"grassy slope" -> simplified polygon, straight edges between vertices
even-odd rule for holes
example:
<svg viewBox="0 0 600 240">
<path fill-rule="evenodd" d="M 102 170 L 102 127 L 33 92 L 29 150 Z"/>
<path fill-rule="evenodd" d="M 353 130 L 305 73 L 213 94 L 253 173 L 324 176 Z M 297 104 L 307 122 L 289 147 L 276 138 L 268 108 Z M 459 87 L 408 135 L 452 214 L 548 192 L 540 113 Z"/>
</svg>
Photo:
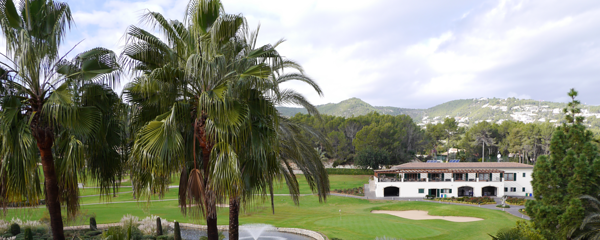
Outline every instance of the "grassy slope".
<svg viewBox="0 0 600 240">
<path fill-rule="evenodd" d="M 517 218 L 504 212 L 471 207 L 441 204 L 426 202 L 406 202 L 376 201 L 330 196 L 326 203 L 319 203 L 317 196 L 306 196 L 300 197 L 300 205 L 296 207 L 288 196 L 275 196 L 275 215 L 272 214 L 269 204 L 258 203 L 247 207 L 240 218 L 240 223 L 266 223 L 281 227 L 293 227 L 304 228 L 319 231 L 329 236 L 344 239 L 373 239 L 378 236 L 399 237 L 407 239 L 482 239 L 487 238 L 487 233 L 494 233 L 501 228 L 513 226 Z M 190 222 L 201 223 L 181 214 L 176 200 L 173 201 L 154 202 L 147 206 L 145 202 L 110 204 L 82 205 L 82 213 L 96 214 L 98 223 L 118 222 L 122 216 L 129 213 L 143 218 L 151 214 L 158 215 L 170 221 Z M 465 223 L 455 223 L 442 220 L 432 220 L 414 221 L 383 214 L 370 214 L 371 210 L 410 210 L 408 209 L 427 210 L 433 215 L 469 216 L 484 218 L 484 221 Z M 360 187 L 366 182 L 369 176 L 332 175 L 330 178 L 332 189 Z M 6 218 L 16 217 L 30 219 L 40 219 L 46 210 L 42 207 L 37 209 L 17 210 L 11 210 L 7 212 Z M 220 209 L 218 220 L 220 225 L 226 225 L 228 221 L 228 214 L 227 209 Z M 133 201 L 131 194 L 127 193 L 111 200 L 115 201 Z M 98 198 L 94 197 L 82 198 L 81 204 L 98 203 Z M 176 199 L 177 192 L 175 188 L 166 194 L 165 199 Z M 311 192 L 300 175 L 299 180 L 303 183 L 301 193 Z M 71 223 L 71 225 L 86 224 L 85 220 Z M 277 193 L 285 193 L 286 189 L 278 189 Z M 340 221 L 340 209 L 342 214 Z"/>
</svg>

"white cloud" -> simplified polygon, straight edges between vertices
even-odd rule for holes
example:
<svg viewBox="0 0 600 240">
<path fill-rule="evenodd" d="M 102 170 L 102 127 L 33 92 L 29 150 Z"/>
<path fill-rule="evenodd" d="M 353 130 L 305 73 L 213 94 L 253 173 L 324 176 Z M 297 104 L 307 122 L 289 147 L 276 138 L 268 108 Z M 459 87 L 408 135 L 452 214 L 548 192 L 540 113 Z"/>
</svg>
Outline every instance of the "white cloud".
<svg viewBox="0 0 600 240">
<path fill-rule="evenodd" d="M 600 87 L 600 31 L 600 2 L 594 0 L 578 1 L 547 0 L 515 1 L 511 0 L 491 1 L 470 0 L 450 1 L 336 1 L 299 0 L 289 1 L 267 0 L 222 0 L 228 13 L 243 13 L 252 27 L 261 24 L 259 44 L 272 43 L 282 38 L 288 39 L 279 49 L 282 54 L 302 64 L 308 74 L 320 84 L 326 96 L 320 99 L 309 87 L 300 84 L 287 85 L 303 93 L 314 103 L 338 102 L 351 97 L 359 97 L 372 104 L 403 107 L 429 107 L 449 100 L 478 97 L 499 97 L 512 96 L 535 99 L 560 100 L 572 86 L 579 90 L 582 101 L 592 104 L 600 104 L 600 95 L 595 94 Z M 139 24 L 141 14 L 147 9 L 163 13 L 168 18 L 182 20 L 187 0 L 92 1 L 70 0 L 77 27 L 69 34 L 68 48 L 85 38 L 74 52 L 78 52 L 100 45 L 120 52 L 126 26 Z"/>
</svg>

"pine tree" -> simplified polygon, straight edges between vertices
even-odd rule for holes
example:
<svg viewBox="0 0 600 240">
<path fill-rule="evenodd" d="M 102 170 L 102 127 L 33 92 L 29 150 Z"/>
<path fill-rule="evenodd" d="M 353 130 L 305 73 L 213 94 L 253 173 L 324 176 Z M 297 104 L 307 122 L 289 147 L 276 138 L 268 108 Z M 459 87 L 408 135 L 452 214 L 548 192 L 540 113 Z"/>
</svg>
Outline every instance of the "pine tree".
<svg viewBox="0 0 600 240">
<path fill-rule="evenodd" d="M 552 137 L 549 156 L 541 156 L 534 167 L 532 184 L 536 201 L 527 201 L 526 210 L 531 217 L 536 229 L 540 230 L 547 239 L 569 239 L 569 233 L 580 225 L 585 215 L 584 205 L 580 198 L 583 195 L 597 196 L 600 191 L 591 185 L 600 180 L 598 172 L 593 170 L 600 168 L 600 160 L 596 146 L 592 143 L 593 135 L 583 124 L 583 117 L 577 115 L 581 112 L 578 106 L 580 102 L 575 99 L 577 92 L 573 88 L 568 94 L 572 100 L 564 110 L 566 123 L 556 129 Z"/>
</svg>

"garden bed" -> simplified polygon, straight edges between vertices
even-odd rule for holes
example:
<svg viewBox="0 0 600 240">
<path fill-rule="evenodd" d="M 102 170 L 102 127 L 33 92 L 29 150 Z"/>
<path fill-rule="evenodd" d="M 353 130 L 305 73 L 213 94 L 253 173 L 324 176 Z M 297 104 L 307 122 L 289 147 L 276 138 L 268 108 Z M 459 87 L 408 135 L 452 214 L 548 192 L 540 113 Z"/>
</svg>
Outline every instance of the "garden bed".
<svg viewBox="0 0 600 240">
<path fill-rule="evenodd" d="M 364 191 L 363 187 L 356 187 L 358 188 L 344 189 L 336 189 L 332 190 L 333 193 L 346 194 L 358 196 L 364 196 Z"/>
<path fill-rule="evenodd" d="M 507 204 L 514 205 L 524 206 L 527 200 L 527 199 L 519 197 L 507 197 L 506 202 Z"/>
<path fill-rule="evenodd" d="M 427 200 L 439 201 L 444 202 L 448 202 L 464 204 L 480 205 L 491 204 L 496 204 L 495 200 L 489 197 L 463 197 L 455 198 L 457 197 L 453 197 L 451 198 L 436 198 L 432 199 L 428 198 Z"/>
</svg>

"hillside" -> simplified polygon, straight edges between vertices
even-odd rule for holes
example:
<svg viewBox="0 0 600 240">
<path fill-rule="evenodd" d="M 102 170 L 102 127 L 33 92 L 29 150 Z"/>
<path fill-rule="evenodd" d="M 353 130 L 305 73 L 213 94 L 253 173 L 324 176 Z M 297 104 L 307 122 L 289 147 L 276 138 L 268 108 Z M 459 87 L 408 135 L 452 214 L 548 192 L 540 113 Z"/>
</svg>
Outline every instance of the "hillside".
<svg viewBox="0 0 600 240">
<path fill-rule="evenodd" d="M 377 112 L 381 114 L 396 115 L 406 114 L 414 118 L 418 118 L 423 111 L 420 109 L 408 109 L 393 107 L 375 107 L 365 102 L 358 98 L 351 98 L 338 103 L 332 103 L 316 106 L 321 114 L 337 116 L 348 117 L 365 115 L 371 112 Z M 306 114 L 307 112 L 304 108 L 278 107 L 278 109 L 282 115 L 289 117 L 293 116 L 298 113 Z"/>
<path fill-rule="evenodd" d="M 357 98 L 352 98 L 336 104 L 332 103 L 316 106 L 321 114 L 347 117 L 363 115 L 372 112 L 377 112 L 381 114 L 397 115 L 406 114 L 412 117 L 414 121 L 423 126 L 429 123 L 435 124 L 443 121 L 444 118 L 451 117 L 455 118 L 461 126 L 468 126 L 483 121 L 500 123 L 507 120 L 511 120 L 529 123 L 536 122 L 550 122 L 557 123 L 561 122 L 563 118 L 562 109 L 566 107 L 566 103 L 560 103 L 527 99 L 505 98 L 507 99 L 495 98 L 463 99 L 450 101 L 427 109 L 412 109 L 393 107 L 383 107 L 373 106 Z M 589 127 L 596 128 L 600 128 L 600 106 L 582 106 L 582 115 L 586 117 L 586 121 Z M 279 107 L 280 112 L 285 116 L 291 117 L 297 113 L 306 113 L 306 110 L 299 108 Z"/>
</svg>

